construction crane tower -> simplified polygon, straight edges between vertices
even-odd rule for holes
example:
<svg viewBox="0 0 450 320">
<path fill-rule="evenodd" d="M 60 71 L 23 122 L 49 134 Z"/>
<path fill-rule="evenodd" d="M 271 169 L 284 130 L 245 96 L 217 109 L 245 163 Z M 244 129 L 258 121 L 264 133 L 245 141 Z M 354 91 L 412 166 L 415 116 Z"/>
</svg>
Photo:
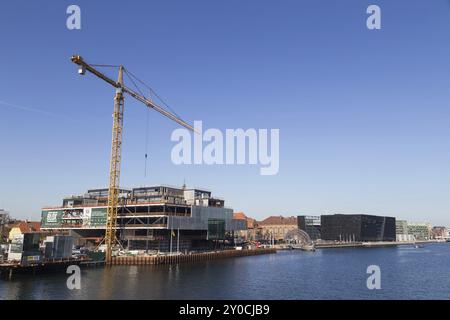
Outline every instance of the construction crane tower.
<svg viewBox="0 0 450 320">
<path fill-rule="evenodd" d="M 104 241 L 106 245 L 105 263 L 110 266 L 112 262 L 112 251 L 117 242 L 116 233 L 116 221 L 118 213 L 120 185 L 120 175 L 121 153 L 123 124 L 124 108 L 124 93 L 126 93 L 144 104 L 148 107 L 153 109 L 184 127 L 194 132 L 193 127 L 181 119 L 176 115 L 166 110 L 149 99 L 124 85 L 123 77 L 124 67 L 118 66 L 119 72 L 117 81 L 113 80 L 94 68 L 94 66 L 85 62 L 81 56 L 77 55 L 73 55 L 70 60 L 79 66 L 78 72 L 83 76 L 87 70 L 116 88 L 116 92 L 114 98 L 114 104 L 111 151 L 108 196 L 107 219 Z"/>
</svg>

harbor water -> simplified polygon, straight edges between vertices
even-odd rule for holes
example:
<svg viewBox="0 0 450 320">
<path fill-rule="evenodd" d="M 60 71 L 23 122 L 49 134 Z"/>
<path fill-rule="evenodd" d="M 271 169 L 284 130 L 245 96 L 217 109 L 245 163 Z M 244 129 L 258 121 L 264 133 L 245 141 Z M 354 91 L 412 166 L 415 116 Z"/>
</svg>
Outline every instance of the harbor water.
<svg viewBox="0 0 450 320">
<path fill-rule="evenodd" d="M 320 249 L 313 252 L 306 252 L 294 250 L 283 251 L 273 254 L 187 263 L 169 266 L 115 266 L 111 268 L 87 268 L 81 270 L 81 289 L 68 289 L 66 282 L 69 276 L 66 272 L 34 275 L 16 275 L 10 280 L 0 279 L 0 299 L 240 299 L 427 299 L 450 299 L 450 243 L 437 243 L 418 248 L 411 246 L 371 248 L 350 248 Z M 381 289 L 368 290 L 367 285 L 368 274 L 366 269 L 371 265 L 380 266 L 381 276 Z"/>
</svg>

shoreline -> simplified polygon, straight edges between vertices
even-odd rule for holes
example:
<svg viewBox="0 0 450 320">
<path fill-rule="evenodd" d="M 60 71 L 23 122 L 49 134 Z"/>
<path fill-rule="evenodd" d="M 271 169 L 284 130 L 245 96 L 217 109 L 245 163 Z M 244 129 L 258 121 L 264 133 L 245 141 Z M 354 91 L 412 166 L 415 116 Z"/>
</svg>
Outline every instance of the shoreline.
<svg viewBox="0 0 450 320">
<path fill-rule="evenodd" d="M 325 243 L 315 244 L 315 249 L 340 248 L 370 248 L 387 247 L 406 246 L 421 245 L 425 244 L 448 243 L 444 240 L 420 240 L 422 241 L 408 242 L 362 242 L 340 243 Z M 286 245 L 273 245 L 278 250 L 295 250 Z"/>
</svg>

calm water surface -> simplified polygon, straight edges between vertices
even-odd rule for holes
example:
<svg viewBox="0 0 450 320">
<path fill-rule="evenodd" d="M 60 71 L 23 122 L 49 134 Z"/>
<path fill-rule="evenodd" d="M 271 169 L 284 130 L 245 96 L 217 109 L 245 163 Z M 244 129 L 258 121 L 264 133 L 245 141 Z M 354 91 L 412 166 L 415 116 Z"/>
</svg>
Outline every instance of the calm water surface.
<svg viewBox="0 0 450 320">
<path fill-rule="evenodd" d="M 383 248 L 323 249 L 314 252 L 283 251 L 276 254 L 237 258 L 171 266 L 118 266 L 106 269 L 98 268 L 82 270 L 81 290 L 69 290 L 66 286 L 66 273 L 31 276 L 17 276 L 10 281 L 0 279 L 0 299 L 450 299 L 450 243 L 444 244 L 429 244 L 417 249 L 411 246 Z M 381 269 L 381 290 L 368 290 L 366 286 L 367 275 L 366 270 L 368 265 L 378 265 Z"/>
</svg>

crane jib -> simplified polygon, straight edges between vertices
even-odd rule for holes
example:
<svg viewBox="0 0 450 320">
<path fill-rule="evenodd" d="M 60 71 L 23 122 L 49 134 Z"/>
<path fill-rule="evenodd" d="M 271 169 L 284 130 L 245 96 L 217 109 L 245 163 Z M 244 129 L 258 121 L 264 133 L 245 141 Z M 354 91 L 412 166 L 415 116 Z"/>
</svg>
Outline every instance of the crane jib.
<svg viewBox="0 0 450 320">
<path fill-rule="evenodd" d="M 84 68 L 96 76 L 103 80 L 107 82 L 116 88 L 122 88 L 122 90 L 144 104 L 184 127 L 194 132 L 194 128 L 183 120 L 178 117 L 165 109 L 146 98 L 127 87 L 119 83 L 108 77 L 84 61 L 82 57 L 78 55 L 73 55 L 71 58 L 72 62 Z"/>
</svg>

